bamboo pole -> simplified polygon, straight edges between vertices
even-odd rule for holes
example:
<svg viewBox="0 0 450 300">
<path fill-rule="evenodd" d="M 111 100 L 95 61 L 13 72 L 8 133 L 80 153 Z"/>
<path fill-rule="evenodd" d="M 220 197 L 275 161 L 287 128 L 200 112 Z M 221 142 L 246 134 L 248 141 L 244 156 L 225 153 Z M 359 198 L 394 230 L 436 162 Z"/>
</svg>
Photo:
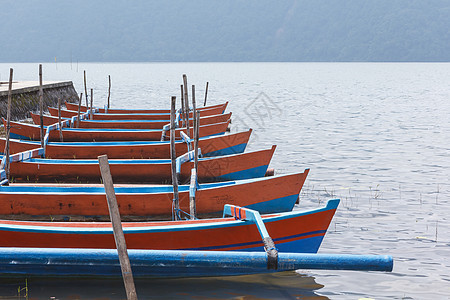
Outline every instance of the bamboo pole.
<svg viewBox="0 0 450 300">
<path fill-rule="evenodd" d="M 191 171 L 191 176 L 190 189 L 196 190 L 197 186 L 198 162 L 199 146 L 198 148 L 199 132 L 199 118 L 200 112 L 194 110 L 194 121 L 195 121 L 193 133 L 194 137 L 194 172 Z M 195 219 L 197 218 L 196 205 L 196 199 L 195 192 L 192 196 L 190 192 L 190 198 L 189 196 L 190 202 L 190 219 L 194 220 Z"/>
<path fill-rule="evenodd" d="M 183 129 L 186 125 L 184 124 L 186 124 L 185 109 L 183 90 L 183 85 L 180 85 L 181 93 L 181 111 L 182 125 Z"/>
<path fill-rule="evenodd" d="M 195 220 L 197 215 L 196 210 L 196 192 L 197 176 L 196 169 L 192 168 L 194 169 L 191 169 L 190 190 L 189 196 L 190 218 L 191 220 Z M 194 191 L 194 194 L 191 193 L 191 191 Z"/>
<path fill-rule="evenodd" d="M 208 91 L 209 82 L 207 82 L 206 85 L 205 93 L 204 106 L 206 106 L 207 99 L 207 95 Z"/>
<path fill-rule="evenodd" d="M 176 160 L 175 137 L 175 113 L 176 97 L 172 96 L 171 101 L 171 105 L 170 128 L 170 142 L 171 164 L 172 175 L 173 193 L 173 204 L 175 212 L 173 219 L 178 220 L 179 205 L 178 182 L 177 174 L 176 169 Z"/>
<path fill-rule="evenodd" d="M 192 85 L 192 97 L 193 115 L 193 138 L 195 138 L 196 120 L 195 115 L 196 117 L 196 107 L 195 90 L 195 85 Z"/>
<path fill-rule="evenodd" d="M 92 112 L 93 106 L 93 90 L 91 87 L 91 93 L 90 108 L 90 120 L 93 120 L 93 110 Z"/>
<path fill-rule="evenodd" d="M 86 72 L 84 69 L 84 87 L 85 91 L 86 105 L 87 109 L 89 107 L 88 100 L 87 88 L 86 79 Z"/>
<path fill-rule="evenodd" d="M 192 85 L 192 96 L 193 114 L 193 130 L 194 148 L 195 148 L 196 142 L 197 144 L 199 143 L 195 140 L 197 127 L 198 126 L 197 122 L 198 122 L 196 117 L 197 113 L 196 105 L 195 92 L 195 85 Z M 197 153 L 198 149 L 197 149 L 193 149 L 195 150 L 194 153 L 197 158 Z M 197 171 L 197 167 L 195 165 L 195 167 Z M 198 144 L 197 146 L 197 148 L 198 148 Z"/>
<path fill-rule="evenodd" d="M 59 128 L 59 132 L 60 142 L 63 142 L 62 126 L 61 121 L 61 98 L 58 97 L 58 116 Z"/>
<path fill-rule="evenodd" d="M 126 241 L 124 235 L 119 210 L 117 200 L 115 194 L 114 188 L 107 155 L 98 156 L 101 174 L 105 190 L 112 226 L 120 263 L 125 287 L 128 300 L 137 300 L 137 296 L 133 276 L 126 245 Z"/>
<path fill-rule="evenodd" d="M 199 136 L 200 118 L 200 111 L 197 111 L 195 115 L 196 115 L 196 127 L 194 135 L 194 147 L 195 151 L 194 152 L 195 156 L 194 161 L 194 166 L 198 173 L 198 164 L 199 148 L 198 143 L 199 145 Z"/>
<path fill-rule="evenodd" d="M 195 94 L 195 85 L 192 85 L 192 94 L 193 116 L 193 128 L 194 150 L 194 168 L 195 172 L 191 175 L 191 186 L 196 185 L 198 168 L 197 170 L 198 164 L 198 137 L 197 132 L 199 121 L 197 118 L 197 114 Z M 190 196 L 190 218 L 192 219 L 196 219 L 196 201 L 195 196 Z"/>
<path fill-rule="evenodd" d="M 78 106 L 78 113 L 77 124 L 77 128 L 79 128 L 81 115 L 81 107 L 82 97 L 83 93 L 80 93 L 80 96 Z"/>
<path fill-rule="evenodd" d="M 189 110 L 188 91 L 187 82 L 187 78 L 186 74 L 183 74 L 184 92 L 184 98 L 186 117 L 186 124 L 187 134 L 190 139 L 190 124 L 189 117 L 190 113 Z"/>
<path fill-rule="evenodd" d="M 43 111 L 43 92 L 42 73 L 42 64 L 39 64 L 39 95 L 40 115 L 40 129 L 41 143 L 41 147 L 44 148 L 44 130 Z"/>
<path fill-rule="evenodd" d="M 11 125 L 10 127 L 11 112 L 12 92 L 13 70 L 14 69 L 10 68 L 10 73 L 9 82 L 8 93 L 7 114 L 6 138 L 5 147 L 5 165 L 6 177 L 9 182 L 10 176 L 10 144 L 9 140 L 10 136 L 10 131 Z"/>
<path fill-rule="evenodd" d="M 109 110 L 110 106 L 110 100 L 111 84 L 111 77 L 112 76 L 108 75 L 109 84 L 108 91 L 107 107 Z"/>
</svg>

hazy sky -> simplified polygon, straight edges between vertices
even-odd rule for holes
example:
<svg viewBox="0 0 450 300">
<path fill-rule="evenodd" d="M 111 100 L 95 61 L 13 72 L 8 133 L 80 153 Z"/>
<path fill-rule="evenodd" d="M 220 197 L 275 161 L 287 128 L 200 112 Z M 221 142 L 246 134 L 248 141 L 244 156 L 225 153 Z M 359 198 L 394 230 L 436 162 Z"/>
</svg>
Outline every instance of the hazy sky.
<svg viewBox="0 0 450 300">
<path fill-rule="evenodd" d="M 0 62 L 23 62 L 50 61 L 88 61 L 450 61 L 450 2 L 446 0 L 435 0 L 428 2 L 419 0 L 373 1 L 349 0 L 245 1 L 232 0 L 228 1 L 96 1 L 40 1 L 23 0 L 19 1 L 3 1 L 0 16 L 2 23 L 2 46 L 0 50 Z"/>
</svg>

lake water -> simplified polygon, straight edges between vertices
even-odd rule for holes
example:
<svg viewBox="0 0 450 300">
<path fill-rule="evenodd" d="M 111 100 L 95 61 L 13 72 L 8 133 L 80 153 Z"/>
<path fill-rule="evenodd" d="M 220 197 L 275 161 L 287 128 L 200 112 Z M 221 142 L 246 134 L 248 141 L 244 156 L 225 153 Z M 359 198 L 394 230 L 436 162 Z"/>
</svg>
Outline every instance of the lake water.
<svg viewBox="0 0 450 300">
<path fill-rule="evenodd" d="M 94 89 L 94 104 L 101 106 L 105 104 L 108 87 L 108 74 L 112 79 L 112 107 L 168 108 L 171 95 L 179 96 L 183 73 L 188 74 L 188 82 L 197 86 L 197 101 L 203 102 L 205 85 L 209 81 L 208 104 L 230 101 L 228 110 L 233 112 L 232 132 L 252 127 L 254 131 L 248 150 L 256 150 L 278 144 L 271 166 L 280 174 L 312 169 L 301 195 L 300 209 L 322 206 L 327 199 L 338 198 L 342 200 L 320 250 L 321 253 L 388 254 L 395 258 L 393 273 L 305 270 L 269 275 L 213 278 L 137 281 L 137 291 L 140 298 L 251 299 L 362 299 L 450 299 L 450 64 L 398 63 L 88 63 L 44 63 L 44 80 L 72 80 L 78 92 L 82 92 L 83 70 L 87 71 L 88 87 Z M 60 280 L 34 280 L 28 281 L 30 299 L 47 299 L 51 296 L 61 299 L 124 299 L 122 281 L 101 281 L 85 280 L 68 285 Z M 38 80 L 38 64 L 0 64 L 0 81 L 6 81 L 12 66 L 16 80 Z M 26 283 L 5 279 L 0 287 L 0 296 L 17 295 L 17 288 Z"/>
</svg>

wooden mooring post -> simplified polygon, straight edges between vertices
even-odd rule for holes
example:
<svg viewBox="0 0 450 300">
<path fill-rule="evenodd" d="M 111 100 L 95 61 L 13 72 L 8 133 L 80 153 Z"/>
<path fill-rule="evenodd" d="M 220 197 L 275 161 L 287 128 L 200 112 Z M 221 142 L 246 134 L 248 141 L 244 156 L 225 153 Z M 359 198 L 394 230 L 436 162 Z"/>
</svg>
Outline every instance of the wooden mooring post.
<svg viewBox="0 0 450 300">
<path fill-rule="evenodd" d="M 171 165 L 172 176 L 173 194 L 173 215 L 172 219 L 179 220 L 179 200 L 178 183 L 178 179 L 176 169 L 176 159 L 175 136 L 175 115 L 176 97 L 172 96 L 171 101 L 170 129 L 170 143 Z"/>
<path fill-rule="evenodd" d="M 58 116 L 59 130 L 59 134 L 60 142 L 63 142 L 62 125 L 61 118 L 61 99 L 62 98 L 58 97 Z"/>
<path fill-rule="evenodd" d="M 84 69 L 84 87 L 85 91 L 86 105 L 87 109 L 89 107 L 88 100 L 87 88 L 86 79 L 86 72 Z"/>
<path fill-rule="evenodd" d="M 78 106 L 78 111 L 77 126 L 75 127 L 79 128 L 80 124 L 81 110 L 81 105 L 83 93 L 80 93 L 80 96 Z"/>
<path fill-rule="evenodd" d="M 105 190 L 111 220 L 117 249 L 124 283 L 128 300 L 137 300 L 137 296 L 133 277 L 125 240 L 118 205 L 115 193 L 111 174 L 107 155 L 98 156 L 101 174 Z"/>
<path fill-rule="evenodd" d="M 197 215 L 196 210 L 196 204 L 195 191 L 197 187 L 198 157 L 198 135 L 199 119 L 197 118 L 198 114 L 196 107 L 195 92 L 195 85 L 192 85 L 192 93 L 193 115 L 193 127 L 194 149 L 194 168 L 193 173 L 191 170 L 191 177 L 190 188 L 193 189 L 192 194 L 190 190 L 190 219 L 196 219 Z"/>
<path fill-rule="evenodd" d="M 107 109 L 111 108 L 110 107 L 110 101 L 111 85 L 111 77 L 109 74 L 108 77 L 109 84 L 108 91 L 107 105 Z"/>
<path fill-rule="evenodd" d="M 190 123 L 189 116 L 190 116 L 188 96 L 187 78 L 186 74 L 183 74 L 184 92 L 185 114 L 186 112 L 186 126 L 187 132 L 186 132 L 189 138 L 191 137 L 190 134 Z"/>
<path fill-rule="evenodd" d="M 207 95 L 208 91 L 209 82 L 207 82 L 206 85 L 205 93 L 204 106 L 206 106 L 207 99 Z"/>
<path fill-rule="evenodd" d="M 90 108 L 90 120 L 93 120 L 93 90 L 91 87 L 91 93 Z"/>
<path fill-rule="evenodd" d="M 11 125 L 10 127 L 11 112 L 12 92 L 13 70 L 14 69 L 10 68 L 9 84 L 8 91 L 7 115 L 6 137 L 5 148 L 5 165 L 6 177 L 9 182 L 10 176 L 10 145 L 9 141 L 10 135 L 10 131 Z"/>
<path fill-rule="evenodd" d="M 200 118 L 200 111 L 197 111 L 195 115 L 196 115 L 196 129 L 194 135 L 194 147 L 195 151 L 194 166 L 197 171 L 198 169 L 198 165 L 199 147 L 199 136 Z"/>
<path fill-rule="evenodd" d="M 198 164 L 198 148 L 199 128 L 199 119 L 198 117 L 199 113 L 196 108 L 195 89 L 195 85 L 192 85 L 192 94 L 193 114 L 193 121 L 194 129 L 193 127 L 194 147 L 194 167 L 197 172 Z"/>
<path fill-rule="evenodd" d="M 43 110 L 43 96 L 42 69 L 42 64 L 39 64 L 39 96 L 40 116 L 40 131 L 41 143 L 41 147 L 44 148 L 44 134 L 45 136 L 44 129 Z"/>
<path fill-rule="evenodd" d="M 181 93 L 181 112 L 182 126 L 184 129 L 186 122 L 185 105 L 184 103 L 183 86 L 184 85 L 180 85 Z"/>
</svg>

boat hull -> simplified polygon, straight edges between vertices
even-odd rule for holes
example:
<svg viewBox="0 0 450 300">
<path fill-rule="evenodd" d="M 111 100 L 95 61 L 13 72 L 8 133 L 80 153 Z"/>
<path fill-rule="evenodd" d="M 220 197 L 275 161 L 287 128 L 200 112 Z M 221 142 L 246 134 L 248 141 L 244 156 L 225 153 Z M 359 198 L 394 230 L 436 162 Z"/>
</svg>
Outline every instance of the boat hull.
<svg viewBox="0 0 450 300">
<path fill-rule="evenodd" d="M 106 111 L 104 108 L 99 108 L 99 113 L 120 114 L 146 113 L 159 114 L 170 114 L 170 109 L 133 109 L 117 109 L 111 108 Z M 197 108 L 198 111 L 221 108 L 224 112 L 228 104 L 228 102 L 216 105 L 201 107 Z M 71 103 L 66 101 L 65 104 L 67 110 L 78 111 L 78 103 Z M 80 110 L 82 112 L 86 112 L 88 107 L 81 105 Z"/>
<path fill-rule="evenodd" d="M 108 219 L 109 213 L 103 186 L 81 186 L 77 185 L 67 186 L 55 185 L 55 186 L 32 184 L 15 184 L 8 186 L 0 186 L 0 212 L 1 218 L 48 219 L 50 215 L 52 219 Z M 198 216 L 205 216 L 218 215 L 222 211 L 224 204 L 230 204 L 247 207 L 265 213 L 279 212 L 292 210 L 296 202 L 309 170 L 302 173 L 253 179 L 217 183 L 201 184 L 196 193 L 196 204 Z M 172 211 L 173 189 L 171 185 L 161 186 L 134 186 L 115 187 L 120 214 L 123 218 L 132 220 L 171 217 Z M 189 185 L 179 185 L 179 201 L 181 210 L 189 212 Z"/>
<path fill-rule="evenodd" d="M 170 122 L 167 120 L 121 120 L 117 121 L 113 120 L 82 120 L 79 125 L 79 128 L 106 128 L 129 129 L 162 129 L 164 125 L 168 124 Z M 200 117 L 200 125 L 208 125 L 217 123 L 226 122 L 230 119 L 232 113 L 214 115 L 212 116 Z M 43 118 L 44 126 L 52 125 L 58 122 L 58 117 L 44 115 Z M 30 113 L 34 123 L 37 125 L 40 125 L 40 117 L 38 114 Z M 190 125 L 193 126 L 193 119 L 190 120 Z M 182 121 L 179 122 L 179 127 L 182 127 Z M 65 121 L 69 118 L 64 118 Z"/>
<path fill-rule="evenodd" d="M 20 162 L 15 162 L 10 165 L 10 173 L 15 181 L 48 182 L 100 182 L 101 175 L 97 160 L 61 160 L 39 159 L 31 159 Z M 269 164 L 275 150 L 275 145 L 271 149 L 231 155 L 199 159 L 197 175 L 199 182 L 221 181 L 228 180 L 237 180 L 261 177 L 265 175 Z M 166 160 L 109 160 L 110 170 L 115 183 L 133 182 L 158 183 L 171 183 L 171 160 Z M 182 163 L 180 175 L 180 181 L 185 182 L 189 181 L 193 162 Z"/>
<path fill-rule="evenodd" d="M 61 132 L 63 137 L 63 141 L 68 142 L 81 142 L 104 141 L 160 141 L 162 136 L 162 130 L 118 129 L 94 129 L 72 128 L 62 128 Z M 27 140 L 40 140 L 40 126 L 25 123 L 15 122 L 11 122 L 10 136 L 11 138 Z M 219 123 L 208 125 L 203 125 L 199 127 L 199 136 L 203 137 L 224 134 L 229 125 L 229 121 L 227 122 Z M 60 141 L 60 137 L 59 130 L 52 130 L 49 135 L 49 141 Z M 180 138 L 180 131 L 187 132 L 187 129 L 176 129 L 176 138 Z M 168 140 L 170 137 L 170 131 L 168 131 L 165 136 L 164 140 Z M 193 136 L 193 127 L 190 130 L 190 136 Z M 6 127 L 6 120 L 3 121 Z"/>
<path fill-rule="evenodd" d="M 122 225 L 128 249 L 180 250 L 255 251 L 264 251 L 264 245 L 256 225 L 252 223 L 228 218 L 222 219 L 213 219 L 158 222 L 123 222 Z M 66 248 L 81 248 L 116 249 L 112 228 L 110 222 L 48 222 L 18 221 L 0 220 L 0 247 Z M 261 216 L 265 226 L 279 252 L 308 253 L 316 253 L 320 245 L 340 200 L 330 200 L 324 208 L 307 211 L 299 211 Z"/>
<path fill-rule="evenodd" d="M 91 116 L 93 120 L 165 120 L 170 121 L 170 113 L 124 113 L 120 114 L 100 113 L 95 113 Z M 205 109 L 200 111 L 200 116 L 209 116 L 221 114 L 225 111 L 223 107 L 215 107 L 217 108 Z M 61 109 L 61 117 L 70 118 L 79 114 L 76 111 Z M 58 116 L 58 109 L 53 107 L 48 107 L 49 112 L 53 116 Z M 192 118 L 193 114 L 191 111 L 190 118 Z"/>
<path fill-rule="evenodd" d="M 96 158 L 101 155 L 107 154 L 110 159 L 118 158 L 147 159 L 159 159 L 170 158 L 170 141 L 164 141 L 160 142 L 154 141 L 144 141 L 142 142 L 93 142 L 89 143 L 65 142 L 63 143 L 51 142 L 47 144 L 45 154 L 47 158 L 64 158 L 73 159 Z M 203 156 L 207 157 L 225 155 L 235 154 L 244 152 L 252 131 L 251 128 L 249 131 L 211 137 L 201 138 L 198 143 Z M 16 153 L 34 149 L 39 147 L 40 143 L 32 141 L 22 141 L 10 139 L 10 149 L 11 153 Z M 187 152 L 187 144 L 178 140 L 175 144 L 177 157 Z M 5 149 L 5 139 L 0 139 L 0 149 Z"/>
</svg>

